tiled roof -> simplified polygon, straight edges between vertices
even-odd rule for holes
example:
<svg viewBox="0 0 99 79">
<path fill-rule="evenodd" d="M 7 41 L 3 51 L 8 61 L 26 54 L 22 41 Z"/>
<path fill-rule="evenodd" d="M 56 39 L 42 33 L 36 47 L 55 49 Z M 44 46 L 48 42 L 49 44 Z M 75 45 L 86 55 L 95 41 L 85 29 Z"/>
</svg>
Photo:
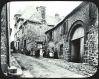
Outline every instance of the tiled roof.
<svg viewBox="0 0 99 79">
<path fill-rule="evenodd" d="M 63 18 L 59 18 L 58 20 L 54 17 L 56 16 L 51 16 L 47 15 L 46 18 L 47 25 L 54 25 L 54 26 L 58 24 L 62 19 Z"/>
<path fill-rule="evenodd" d="M 27 6 L 21 14 L 21 17 L 19 18 L 22 18 L 26 20 L 29 20 L 35 22 L 41 22 L 41 18 L 39 13 L 37 12 L 36 7 L 37 6 L 28 6 L 28 8 Z M 47 25 L 54 25 L 54 26 L 61 21 L 58 22 L 55 17 L 56 16 L 49 16 L 47 14 L 45 18 Z M 60 19 L 59 18 L 59 20 L 60 20 Z"/>
<path fill-rule="evenodd" d="M 39 16 L 37 11 L 36 10 L 33 14 L 32 12 L 32 16 L 28 19 L 30 20 L 33 21 L 37 21 L 40 22 L 41 20 L 40 16 Z"/>
<path fill-rule="evenodd" d="M 56 22 L 55 17 L 50 16 L 46 16 L 46 21 L 48 25 L 55 25 Z"/>
<path fill-rule="evenodd" d="M 27 6 L 22 13 L 22 16 L 19 18 L 29 19 L 33 14 L 34 12 L 35 14 L 36 9 L 35 11 L 35 6 Z"/>
</svg>

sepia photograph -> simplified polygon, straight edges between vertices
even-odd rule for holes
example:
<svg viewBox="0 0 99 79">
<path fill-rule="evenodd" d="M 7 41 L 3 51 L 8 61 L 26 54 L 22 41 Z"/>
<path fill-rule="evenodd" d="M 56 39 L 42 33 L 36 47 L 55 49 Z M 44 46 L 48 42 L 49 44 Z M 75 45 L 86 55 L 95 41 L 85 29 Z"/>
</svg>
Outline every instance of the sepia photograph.
<svg viewBox="0 0 99 79">
<path fill-rule="evenodd" d="M 98 66 L 98 53 L 99 55 L 98 48 L 98 32 L 99 28 L 98 21 L 99 16 L 98 15 L 98 8 L 96 4 L 92 2 L 86 1 L 12 1 L 3 5 L 1 12 L 1 22 L 0 20 L 1 27 L 1 31 L 0 29 L 1 35 L 1 51 L 0 55 L 1 63 L 1 71 L 4 75 L 13 79 L 14 77 L 17 78 L 87 78 L 92 76 L 96 74 Z"/>
</svg>

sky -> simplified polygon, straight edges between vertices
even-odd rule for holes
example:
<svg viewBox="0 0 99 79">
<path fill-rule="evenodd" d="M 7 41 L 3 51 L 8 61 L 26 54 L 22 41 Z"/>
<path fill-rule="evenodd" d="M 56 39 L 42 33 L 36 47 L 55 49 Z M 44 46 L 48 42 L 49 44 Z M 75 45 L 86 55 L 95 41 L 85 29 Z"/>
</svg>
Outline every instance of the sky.
<svg viewBox="0 0 99 79">
<path fill-rule="evenodd" d="M 14 19 L 14 15 L 20 11 L 22 11 L 20 12 L 24 11 L 24 9 L 28 6 L 45 6 L 46 8 L 46 14 L 49 15 L 54 16 L 56 13 L 60 15 L 60 16 L 64 16 L 65 17 L 67 15 L 75 8 L 80 4 L 81 4 L 82 1 L 14 1 L 10 2 L 10 28 L 12 28 L 11 41 L 15 40 L 14 39 L 14 23 L 15 25 L 14 21 L 15 23 Z"/>
</svg>

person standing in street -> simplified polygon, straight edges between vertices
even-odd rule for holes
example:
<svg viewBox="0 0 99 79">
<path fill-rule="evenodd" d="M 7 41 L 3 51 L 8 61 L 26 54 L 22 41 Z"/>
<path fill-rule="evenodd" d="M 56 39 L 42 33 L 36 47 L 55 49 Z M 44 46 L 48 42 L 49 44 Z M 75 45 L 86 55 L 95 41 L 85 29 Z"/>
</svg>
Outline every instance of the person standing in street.
<svg viewBox="0 0 99 79">
<path fill-rule="evenodd" d="M 58 52 L 56 48 L 55 47 L 54 58 L 58 59 Z"/>
</svg>

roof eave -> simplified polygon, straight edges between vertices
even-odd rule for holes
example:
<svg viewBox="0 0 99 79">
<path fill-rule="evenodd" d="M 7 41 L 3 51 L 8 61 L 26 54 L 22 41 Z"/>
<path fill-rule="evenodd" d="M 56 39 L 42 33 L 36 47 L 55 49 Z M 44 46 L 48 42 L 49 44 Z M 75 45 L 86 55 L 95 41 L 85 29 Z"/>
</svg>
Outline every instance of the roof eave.
<svg viewBox="0 0 99 79">
<path fill-rule="evenodd" d="M 70 13 L 60 22 L 53 28 L 45 32 L 45 34 L 46 34 L 51 31 L 52 31 L 60 25 L 67 19 L 76 12 L 77 12 L 77 10 L 81 8 L 89 2 L 85 1 L 83 2 L 78 6 Z"/>
</svg>

